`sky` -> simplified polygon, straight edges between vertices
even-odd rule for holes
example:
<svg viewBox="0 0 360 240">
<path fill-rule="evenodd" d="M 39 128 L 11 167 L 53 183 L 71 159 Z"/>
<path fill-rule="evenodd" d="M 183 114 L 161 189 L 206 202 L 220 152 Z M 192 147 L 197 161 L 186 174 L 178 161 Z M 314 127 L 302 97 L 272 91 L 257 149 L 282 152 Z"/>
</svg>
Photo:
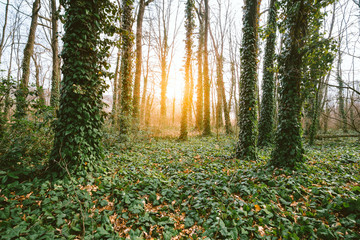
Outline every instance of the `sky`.
<svg viewBox="0 0 360 240">
<path fill-rule="evenodd" d="M 336 16 L 333 36 L 337 36 L 343 31 L 344 36 L 341 42 L 342 60 L 341 66 L 344 80 L 349 81 L 359 81 L 358 77 L 360 73 L 360 15 L 360 10 L 352 1 L 346 0 L 340 0 L 336 7 Z M 167 96 L 170 100 L 175 97 L 178 104 L 180 104 L 182 97 L 182 91 L 184 84 L 184 74 L 183 70 L 185 50 L 184 49 L 185 32 L 183 23 L 185 0 L 173 0 L 173 6 L 169 20 L 170 32 L 169 40 L 173 38 L 174 25 L 179 29 L 174 46 L 174 54 L 169 76 L 169 83 Z M 20 38 L 19 51 L 14 53 L 11 71 L 12 75 L 15 79 L 19 78 L 17 71 L 21 64 L 22 52 L 26 42 L 29 27 L 32 1 L 30 0 L 11 0 L 12 7 L 10 9 L 8 28 L 5 36 L 9 36 L 15 20 L 16 13 L 20 23 L 15 30 L 16 36 Z M 230 16 L 233 23 L 227 32 L 231 32 L 237 39 L 237 43 L 241 42 L 242 10 L 243 1 L 239 0 L 210 0 L 210 7 L 211 11 L 210 20 L 210 27 L 215 35 L 218 19 L 215 17 L 221 5 L 222 10 L 221 21 Z M 39 20 L 41 24 L 37 31 L 36 45 L 35 50 L 38 54 L 42 67 L 42 78 L 44 81 L 44 88 L 50 87 L 51 71 L 51 63 L 50 40 L 49 29 L 45 26 L 50 24 L 44 18 L 49 18 L 50 12 L 46 4 L 42 4 L 40 14 L 44 17 Z M 160 79 L 159 62 L 152 47 L 150 53 L 150 60 L 151 78 L 150 83 L 155 89 L 159 87 Z M 224 77 L 226 87 L 229 88 L 229 83 L 230 76 L 228 73 L 230 67 L 228 53 L 229 48 L 226 40 L 225 51 Z M 7 71 L 10 64 L 9 58 L 10 54 L 10 38 L 7 38 L 7 44 L 4 53 L 0 69 Z M 148 8 L 145 15 L 144 30 L 148 29 L 150 17 L 155 15 L 156 9 L 156 4 L 163 0 L 156 0 Z M 260 39 L 259 66 L 259 83 L 260 87 L 263 53 L 264 41 Z M 6 0 L 0 0 L 0 28 L 3 25 Z M 331 21 L 332 5 L 325 10 L 328 15 L 325 20 L 326 24 L 325 32 L 328 30 Z M 265 26 L 267 19 L 267 13 L 261 14 L 260 26 Z M 117 50 L 113 49 L 113 56 L 110 60 L 112 64 L 112 69 L 115 69 L 115 61 Z M 267 8 L 269 0 L 263 0 L 260 12 L 264 12 Z M 212 44 L 210 36 L 209 39 L 210 59 L 214 59 L 214 54 L 212 50 Z M 227 3 L 231 4 L 230 12 L 226 14 L 225 10 Z M 110 95 L 112 91 L 112 84 L 109 80 L 109 88 L 106 94 Z M 210 72 L 215 73 L 216 65 L 210 64 Z M 332 83 L 336 84 L 334 81 L 335 71 L 334 67 L 331 73 Z M 144 43 L 143 56 L 146 57 L 147 51 L 146 43 Z M 193 66 L 195 81 L 196 79 L 196 61 Z M 177 3 L 179 3 L 179 15 L 176 21 Z M 331 97 L 335 98 L 336 89 L 332 89 Z M 196 51 L 197 40 L 195 40 L 194 47 L 194 51 Z M 20 6 L 20 11 L 16 12 L 15 7 Z M 160 91 L 156 91 L 156 96 L 159 98 Z M 31 77 L 31 82 L 34 82 L 34 73 Z M 165 0 L 167 4 L 171 0 Z M 2 75 L 8 74 L 3 71 Z M 239 58 L 239 52 L 236 57 Z M 49 1 L 41 1 L 44 3 Z M 63 34 L 62 30 L 59 34 Z M 359 87 L 358 83 L 355 87 Z"/>
</svg>

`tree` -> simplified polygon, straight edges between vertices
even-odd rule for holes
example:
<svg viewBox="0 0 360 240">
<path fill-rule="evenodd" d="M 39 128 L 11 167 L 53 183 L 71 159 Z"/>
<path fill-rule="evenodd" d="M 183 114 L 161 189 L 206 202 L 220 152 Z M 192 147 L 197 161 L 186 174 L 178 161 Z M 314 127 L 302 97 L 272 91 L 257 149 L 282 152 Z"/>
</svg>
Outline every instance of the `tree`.
<svg viewBox="0 0 360 240">
<path fill-rule="evenodd" d="M 203 73 L 203 58 L 204 54 L 203 50 L 204 46 L 204 15 L 202 7 L 202 4 L 199 4 L 197 14 L 199 22 L 198 46 L 197 58 L 198 68 L 198 77 L 196 89 L 197 90 L 196 111 L 196 129 L 200 131 L 203 129 L 203 107 L 204 99 L 203 78 L 204 78 Z"/>
<path fill-rule="evenodd" d="M 227 134 L 230 134 L 232 132 L 231 127 L 229 111 L 229 106 L 228 102 L 226 98 L 225 88 L 223 76 L 224 68 L 224 54 L 225 38 L 232 21 L 230 11 L 231 6 L 229 2 L 226 3 L 218 1 L 218 17 L 216 23 L 214 33 L 210 28 L 210 34 L 212 41 L 214 49 L 216 62 L 216 74 L 217 96 L 218 100 L 216 109 L 216 123 L 217 129 L 223 125 L 222 112 L 223 111 L 225 122 L 225 129 Z M 221 19 L 222 9 L 222 5 L 225 5 L 226 10 L 224 20 Z"/>
<path fill-rule="evenodd" d="M 139 5 L 139 7 L 137 17 L 136 39 L 136 46 L 135 77 L 134 83 L 133 102 L 133 116 L 136 126 L 139 122 L 140 104 L 140 87 L 142 60 L 142 27 L 145 9 L 150 3 L 154 1 L 155 0 L 140 0 Z"/>
<path fill-rule="evenodd" d="M 43 88 L 43 84 L 40 83 L 41 64 L 41 63 L 39 54 L 33 54 L 32 56 L 33 62 L 35 66 L 35 80 L 36 88 L 39 99 L 39 104 L 40 106 L 44 106 L 46 103 L 46 101 Z"/>
<path fill-rule="evenodd" d="M 169 76 L 170 71 L 175 50 L 176 37 L 178 33 L 181 26 L 179 23 L 179 12 L 181 1 L 167 0 L 156 1 L 155 6 L 157 10 L 152 12 L 156 15 L 149 20 L 155 19 L 156 25 L 150 20 L 150 32 L 154 34 L 152 38 L 155 43 L 153 46 L 159 61 L 161 75 L 160 76 L 160 124 L 163 125 L 167 122 L 167 92 Z M 170 23 L 174 23 L 173 31 L 171 31 L 170 27 Z M 177 4 L 174 8 L 174 2 Z"/>
<path fill-rule="evenodd" d="M 134 0 L 123 0 L 122 3 L 122 42 L 121 47 L 122 51 L 121 62 L 121 80 L 122 84 L 121 97 L 121 106 L 119 119 L 120 129 L 120 139 L 125 141 L 131 127 L 131 120 L 132 106 L 131 102 L 132 84 L 132 77 L 133 55 L 133 51 L 132 51 L 134 36 L 133 37 L 132 27 L 134 20 L 132 15 Z"/>
<path fill-rule="evenodd" d="M 208 0 L 204 0 L 205 5 L 204 20 L 204 49 L 203 47 L 204 53 L 203 75 L 204 99 L 204 124 L 203 135 L 206 136 L 211 134 L 210 117 L 210 84 L 209 69 L 208 50 L 208 46 L 209 24 L 209 7 Z"/>
<path fill-rule="evenodd" d="M 114 29 L 105 24 L 114 21 L 118 17 L 112 17 L 109 13 L 114 12 L 110 1 L 98 0 L 64 0 L 61 2 L 65 9 L 65 25 L 64 23 L 65 34 L 63 38 L 64 45 L 62 53 L 63 63 L 63 78 L 61 90 L 60 104 L 58 114 L 58 119 L 55 123 L 55 135 L 54 144 L 51 155 L 50 167 L 58 169 L 58 166 L 74 170 L 78 168 L 91 170 L 102 155 L 101 140 L 102 136 L 101 129 L 103 121 L 103 115 L 102 110 L 103 106 L 102 95 L 105 90 L 106 86 L 103 76 L 105 75 L 104 68 L 108 68 L 105 62 L 108 52 L 109 46 L 106 41 L 101 39 L 99 35 L 110 34 L 114 34 Z"/>
<path fill-rule="evenodd" d="M 278 126 L 275 137 L 275 144 L 270 161 L 270 164 L 277 167 L 288 167 L 292 168 L 304 160 L 303 155 L 304 151 L 301 138 L 301 134 L 300 115 L 302 106 L 301 89 L 304 73 L 304 57 L 306 53 L 306 39 L 309 25 L 314 18 L 318 10 L 323 6 L 329 2 L 324 3 L 320 1 L 310 0 L 306 1 L 302 0 L 292 0 L 283 3 L 284 5 L 286 18 L 284 24 L 286 30 L 284 48 L 281 56 L 279 60 L 280 70 L 279 69 L 281 83 L 280 94 L 278 120 Z"/>
<path fill-rule="evenodd" d="M 256 159 L 257 155 L 256 150 L 256 141 L 257 133 L 256 125 L 257 121 L 256 100 L 257 65 L 257 39 L 258 17 L 258 7 L 259 1 L 255 0 L 246 0 L 245 5 L 243 23 L 244 23 L 243 30 L 243 35 L 241 51 L 241 63 L 242 69 L 240 81 L 240 100 L 239 139 L 236 150 L 236 157 L 240 159 Z"/>
<path fill-rule="evenodd" d="M 276 22 L 277 10 L 277 0 L 271 0 L 270 4 L 270 8 L 267 26 L 266 35 L 266 41 L 264 63 L 263 71 L 262 96 L 259 124 L 258 146 L 268 146 L 272 143 L 274 124 L 274 89 L 275 87 L 274 70 L 275 46 L 276 42 L 276 30 L 277 26 Z"/>
<path fill-rule="evenodd" d="M 7 37 L 5 37 L 7 25 L 8 17 L 9 8 L 10 0 L 7 0 L 6 6 L 5 8 L 4 25 L 3 23 L 2 33 L 0 41 L 0 62 L 1 64 L 1 60 L 4 48 L 5 38 Z"/>
<path fill-rule="evenodd" d="M 338 107 L 341 118 L 340 125 L 343 132 L 346 133 L 348 132 L 347 127 L 347 118 L 345 108 L 344 94 L 343 92 L 344 84 L 342 79 L 341 66 L 341 51 L 338 51 L 338 59 L 336 75 L 336 80 L 338 83 Z"/>
<path fill-rule="evenodd" d="M 144 84 L 143 85 L 143 89 L 141 103 L 141 117 L 140 117 L 143 122 L 145 122 L 146 103 L 147 92 L 148 84 L 149 70 L 149 66 L 151 43 L 151 38 L 150 34 L 147 34 L 148 46 L 147 56 L 146 59 L 145 64 L 146 62 L 146 70 L 143 75 L 143 80 Z"/>
<path fill-rule="evenodd" d="M 51 21 L 52 29 L 51 27 L 52 33 L 51 39 L 52 57 L 52 73 L 51 88 L 51 92 L 50 105 L 53 107 L 58 108 L 59 104 L 60 92 L 60 78 L 61 80 L 60 71 L 60 61 L 59 54 L 58 33 L 58 13 L 56 4 L 56 0 L 51 0 Z"/>
<path fill-rule="evenodd" d="M 112 117 L 112 121 L 115 126 L 117 124 L 118 114 L 118 108 L 119 98 L 121 95 L 119 94 L 121 87 L 121 85 L 119 79 L 119 70 L 121 54 L 120 49 L 119 49 L 117 54 L 115 71 L 113 83 L 114 88 L 113 89 L 113 96 L 112 111 L 111 113 Z"/>
<path fill-rule="evenodd" d="M 27 100 L 26 100 L 29 91 L 28 88 L 30 73 L 30 61 L 33 54 L 34 49 L 35 37 L 36 30 L 38 23 L 38 19 L 40 7 L 40 0 L 35 0 L 33 3 L 32 14 L 32 18 L 28 38 L 24 51 L 22 63 L 22 75 L 19 86 L 16 92 L 16 111 L 15 116 L 18 120 L 26 116 L 27 106 Z"/>
<path fill-rule="evenodd" d="M 325 102 L 327 101 L 327 92 L 326 85 L 329 81 L 331 71 L 330 71 L 334 58 L 334 53 L 336 45 L 332 42 L 332 33 L 335 20 L 336 0 L 333 4 L 332 18 L 327 39 L 324 37 L 324 33 L 320 33 L 321 24 L 324 17 L 321 13 L 321 9 L 318 9 L 317 17 L 312 25 L 310 29 L 311 33 L 311 36 L 307 44 L 312 51 L 308 51 L 305 57 L 305 59 L 310 70 L 308 79 L 311 81 L 307 81 L 310 86 L 311 91 L 309 99 L 310 105 L 310 112 L 309 116 L 311 121 L 308 133 L 309 135 L 309 145 L 314 145 L 316 135 L 320 125 L 320 116 L 325 106 Z"/>
<path fill-rule="evenodd" d="M 191 62 L 192 52 L 193 39 L 192 39 L 194 27 L 194 11 L 193 13 L 194 5 L 193 0 L 187 0 L 186 4 L 185 13 L 185 23 L 186 33 L 185 48 L 186 52 L 185 69 L 185 83 L 184 96 L 182 108 L 181 122 L 180 137 L 181 140 L 186 140 L 188 133 L 187 127 L 188 129 L 188 115 L 190 107 L 191 102 L 190 101 L 190 70 L 191 72 L 190 66 Z"/>
</svg>

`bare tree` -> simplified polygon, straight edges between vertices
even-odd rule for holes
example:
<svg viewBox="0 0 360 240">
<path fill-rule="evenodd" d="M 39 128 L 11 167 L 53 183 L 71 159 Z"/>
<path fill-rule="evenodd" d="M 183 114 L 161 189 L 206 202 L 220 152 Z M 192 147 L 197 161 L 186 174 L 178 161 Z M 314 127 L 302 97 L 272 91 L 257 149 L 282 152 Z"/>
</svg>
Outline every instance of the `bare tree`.
<svg viewBox="0 0 360 240">
<path fill-rule="evenodd" d="M 226 3 L 218 1 L 218 13 L 216 21 L 214 35 L 212 29 L 209 29 L 210 34 L 212 41 L 214 49 L 217 68 L 216 74 L 217 84 L 217 94 L 218 98 L 216 116 L 216 123 L 218 129 L 223 123 L 221 111 L 223 111 L 225 120 L 225 125 L 226 133 L 229 134 L 232 132 L 231 127 L 229 111 L 229 104 L 227 102 L 226 96 L 223 76 L 224 58 L 224 49 L 229 28 L 232 22 L 230 8 L 231 6 L 228 0 L 226 5 Z M 224 19 L 222 19 L 222 6 L 225 5 Z"/>
<path fill-rule="evenodd" d="M 51 0 L 51 22 L 52 28 L 51 26 L 52 34 L 51 38 L 52 58 L 52 73 L 51 88 L 51 92 L 50 105 L 56 108 L 59 106 L 60 90 L 60 78 L 61 80 L 60 71 L 60 61 L 59 54 L 58 33 L 58 13 L 57 9 L 56 0 Z"/>
<path fill-rule="evenodd" d="M 1 60 L 4 46 L 5 40 L 6 31 L 8 18 L 9 6 L 9 4 L 10 0 L 7 0 L 7 1 L 5 9 L 5 13 L 4 24 L 2 29 L 2 33 L 0 41 L 0 62 L 1 64 Z"/>
<path fill-rule="evenodd" d="M 28 88 L 30 72 L 30 64 L 31 56 L 33 55 L 36 29 L 38 25 L 38 19 L 40 7 L 40 0 L 35 0 L 33 4 L 32 13 L 32 18 L 27 43 L 24 50 L 24 54 L 22 64 L 22 75 L 19 86 L 17 90 L 16 97 L 16 111 L 15 115 L 17 118 L 21 118 L 25 117 L 26 113 L 27 103 L 26 105 L 26 100 L 28 93 Z"/>
<path fill-rule="evenodd" d="M 160 123 L 163 124 L 166 122 L 166 109 L 167 111 L 166 103 L 167 101 L 166 97 L 168 82 L 169 74 L 174 54 L 176 37 L 178 34 L 180 27 L 178 19 L 179 17 L 179 11 L 181 2 L 176 0 L 177 4 L 174 15 L 173 8 L 174 0 L 163 0 L 157 2 L 155 11 L 157 23 L 157 29 L 151 29 L 152 32 L 156 32 L 153 38 L 156 44 L 154 49 L 157 56 L 159 60 L 161 72 L 161 76 L 160 87 L 161 91 L 160 98 Z M 175 22 L 175 25 L 171 34 L 170 32 L 170 22 Z M 154 27 L 153 25 L 150 26 Z"/>
<path fill-rule="evenodd" d="M 140 102 L 140 87 L 142 60 L 142 28 L 145 10 L 145 9 L 150 3 L 154 1 L 155 0 L 140 0 L 139 5 L 139 7 L 137 17 L 136 41 L 136 50 L 135 55 L 136 53 L 135 65 L 136 63 L 135 70 L 134 90 L 133 93 L 133 116 L 136 126 L 139 122 Z"/>
<path fill-rule="evenodd" d="M 143 82 L 144 80 L 143 89 L 141 102 L 141 106 L 140 117 L 141 121 L 143 121 L 145 120 L 146 102 L 148 82 L 149 74 L 149 62 L 150 58 L 151 40 L 151 35 L 147 33 L 148 47 L 147 55 L 145 63 L 146 64 L 145 71 L 143 74 Z"/>
</svg>

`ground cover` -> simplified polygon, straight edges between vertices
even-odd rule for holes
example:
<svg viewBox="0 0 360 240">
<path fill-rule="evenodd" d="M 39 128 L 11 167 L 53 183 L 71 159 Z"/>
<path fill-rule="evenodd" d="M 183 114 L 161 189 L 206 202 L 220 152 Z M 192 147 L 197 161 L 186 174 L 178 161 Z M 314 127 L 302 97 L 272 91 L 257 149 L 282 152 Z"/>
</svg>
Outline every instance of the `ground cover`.
<svg viewBox="0 0 360 240">
<path fill-rule="evenodd" d="M 295 171 L 284 169 L 273 169 L 267 165 L 270 149 L 261 150 L 259 159 L 255 161 L 236 160 L 232 157 L 236 141 L 233 137 L 217 136 L 205 138 L 192 136 L 188 142 L 180 142 L 173 138 L 144 138 L 126 146 L 114 144 L 107 149 L 107 158 L 94 170 L 86 174 L 82 172 L 61 179 L 32 172 L 20 170 L 10 172 L 0 171 L 0 239 L 200 239 L 360 239 L 360 160 L 359 143 L 354 141 L 341 141 L 323 142 L 317 146 L 306 149 L 306 163 Z"/>
</svg>

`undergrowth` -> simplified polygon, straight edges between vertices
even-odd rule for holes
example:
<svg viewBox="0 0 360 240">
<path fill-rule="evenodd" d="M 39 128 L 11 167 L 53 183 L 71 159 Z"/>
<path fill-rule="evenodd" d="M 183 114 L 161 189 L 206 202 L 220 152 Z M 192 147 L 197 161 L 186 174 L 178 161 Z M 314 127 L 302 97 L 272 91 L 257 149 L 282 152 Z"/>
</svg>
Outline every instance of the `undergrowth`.
<svg viewBox="0 0 360 240">
<path fill-rule="evenodd" d="M 360 239 L 360 157 L 358 142 L 325 142 L 320 145 L 306 149 L 306 163 L 296 171 L 284 169 L 274 169 L 267 165 L 270 149 L 261 150 L 257 161 L 235 160 L 233 156 L 236 140 L 231 137 L 220 136 L 218 137 L 192 137 L 188 142 L 181 142 L 173 138 L 144 137 L 132 144 L 108 147 L 107 158 L 102 161 L 94 172 L 82 172 L 59 179 L 46 174 L 23 177 L 20 171 L 0 171 L 0 239 L 191 239 Z"/>
</svg>

